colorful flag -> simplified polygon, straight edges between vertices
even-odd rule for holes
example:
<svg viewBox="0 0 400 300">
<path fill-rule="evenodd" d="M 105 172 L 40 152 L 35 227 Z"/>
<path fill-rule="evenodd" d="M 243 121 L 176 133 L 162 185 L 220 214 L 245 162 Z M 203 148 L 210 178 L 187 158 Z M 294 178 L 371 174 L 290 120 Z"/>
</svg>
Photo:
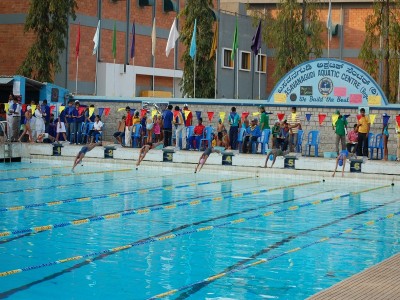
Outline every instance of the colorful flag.
<svg viewBox="0 0 400 300">
<path fill-rule="evenodd" d="M 63 110 L 64 112 L 65 106 L 60 106 L 59 108 L 59 112 L 60 114 Z"/>
<path fill-rule="evenodd" d="M 122 108 L 118 108 L 117 112 L 123 111 L 127 108 L 123 107 Z"/>
<path fill-rule="evenodd" d="M 76 60 L 79 56 L 80 44 L 80 22 L 79 24 L 77 33 L 76 44 Z"/>
<path fill-rule="evenodd" d="M 117 48 L 116 41 L 116 20 L 114 23 L 113 37 L 112 46 L 112 50 L 114 61 L 116 58 L 116 46 Z"/>
<path fill-rule="evenodd" d="M 193 60 L 196 54 L 196 33 L 197 23 L 197 19 L 195 19 L 195 22 L 192 36 L 190 48 L 190 55 Z"/>
<path fill-rule="evenodd" d="M 369 117 L 371 125 L 372 126 L 373 125 L 376 118 L 376 114 L 370 114 Z"/>
<path fill-rule="evenodd" d="M 197 119 L 200 119 L 201 117 L 201 111 L 196 111 L 196 115 Z"/>
<path fill-rule="evenodd" d="M 232 47 L 231 60 L 234 61 L 235 59 L 235 55 L 238 48 L 238 20 L 236 16 L 236 21 L 234 34 Z"/>
<path fill-rule="evenodd" d="M 254 55 L 258 55 L 258 53 L 261 47 L 261 39 L 262 41 L 261 32 L 261 20 L 260 20 L 258 25 L 257 30 L 255 34 L 252 39 L 251 49 L 254 54 Z"/>
<path fill-rule="evenodd" d="M 219 112 L 219 118 L 220 118 L 223 123 L 224 121 L 224 117 L 225 119 L 226 113 L 224 112 Z"/>
<path fill-rule="evenodd" d="M 100 117 L 102 116 L 104 109 L 105 108 L 98 108 L 98 113 Z"/>
<path fill-rule="evenodd" d="M 108 116 L 110 112 L 110 108 L 108 107 L 109 108 L 105 108 L 104 111 L 105 116 Z"/>
<path fill-rule="evenodd" d="M 214 55 L 218 47 L 218 28 L 219 24 L 217 20 L 216 25 L 214 32 L 213 40 L 211 49 L 209 59 L 211 59 Z"/>
<path fill-rule="evenodd" d="M 57 106 L 53 105 L 51 106 L 50 107 L 50 114 L 52 114 L 54 110 L 56 107 Z"/>
<path fill-rule="evenodd" d="M 170 31 L 166 47 L 166 56 L 168 57 L 171 50 L 171 49 L 175 48 L 175 45 L 176 41 L 179 37 L 179 33 L 177 29 L 176 22 L 176 18 L 175 18 L 170 30 Z"/>
<path fill-rule="evenodd" d="M 152 56 L 155 56 L 156 46 L 156 22 L 154 17 L 153 22 L 153 26 L 151 35 L 152 45 Z"/>
<path fill-rule="evenodd" d="M 319 121 L 319 125 L 322 125 L 326 117 L 326 114 L 320 114 L 318 115 Z"/>
<path fill-rule="evenodd" d="M 135 54 L 135 24 L 133 21 L 132 30 L 132 39 L 131 48 L 130 57 L 131 59 L 134 58 Z"/>
<path fill-rule="evenodd" d="M 97 52 L 99 44 L 100 25 L 100 21 L 99 19 L 96 31 L 93 39 L 94 44 L 93 53 L 91 54 L 95 55 Z"/>
<path fill-rule="evenodd" d="M 309 122 L 312 114 L 310 113 L 306 113 L 305 116 L 306 114 L 306 118 L 308 122 Z"/>
<path fill-rule="evenodd" d="M 95 108 L 93 107 L 89 107 L 89 117 L 93 115 L 94 113 Z"/>
<path fill-rule="evenodd" d="M 332 18 L 331 13 L 331 1 L 329 1 L 329 4 L 328 13 L 326 26 L 328 30 L 329 39 L 331 40 L 332 38 L 332 21 L 331 16 Z"/>
<path fill-rule="evenodd" d="M 210 122 L 212 121 L 214 114 L 214 112 L 207 112 L 208 118 Z"/>
</svg>

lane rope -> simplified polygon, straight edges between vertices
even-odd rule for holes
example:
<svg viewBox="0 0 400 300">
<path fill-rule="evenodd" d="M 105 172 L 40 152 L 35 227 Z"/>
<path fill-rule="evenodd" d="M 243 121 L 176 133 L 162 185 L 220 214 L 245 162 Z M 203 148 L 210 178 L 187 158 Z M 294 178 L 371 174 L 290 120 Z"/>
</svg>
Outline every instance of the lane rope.
<svg viewBox="0 0 400 300">
<path fill-rule="evenodd" d="M 271 257 L 259 259 L 254 262 L 247 264 L 241 265 L 240 267 L 234 268 L 228 271 L 212 275 L 202 280 L 183 286 L 179 288 L 170 290 L 166 292 L 158 294 L 149 298 L 149 300 L 158 299 L 166 297 L 200 284 L 211 282 L 231 274 L 265 263 L 267 263 L 273 260 L 281 257 L 298 251 L 303 250 L 314 245 L 322 243 L 334 238 L 347 234 L 359 229 L 374 225 L 379 222 L 388 219 L 390 219 L 400 214 L 400 211 L 386 215 L 377 219 L 368 221 L 364 223 L 357 225 L 356 226 L 320 239 L 314 241 L 308 244 L 285 251 L 279 254 L 270 256 Z M 12 270 L 12 272 L 16 270 Z"/>
<path fill-rule="evenodd" d="M 323 200 L 318 200 L 306 203 L 301 205 L 289 207 L 289 208 L 272 211 L 246 218 L 241 218 L 212 226 L 212 225 L 190 230 L 180 233 L 166 235 L 155 238 L 150 238 L 144 239 L 138 242 L 135 242 L 120 246 L 86 254 L 84 255 L 79 255 L 37 265 L 30 266 L 12 270 L 3 272 L 0 273 L 0 277 L 8 276 L 27 271 L 34 270 L 59 264 L 84 259 L 88 259 L 95 256 L 118 252 L 124 250 L 134 247 L 172 239 L 189 234 L 198 232 L 209 231 L 231 225 L 242 223 L 246 221 L 262 217 L 268 217 L 278 213 L 296 210 L 302 207 L 322 204 L 330 201 L 334 201 L 345 197 L 345 195 L 328 198 Z M 390 187 L 392 185 L 387 185 L 347 194 L 347 196 L 359 194 L 382 188 Z"/>
<path fill-rule="evenodd" d="M 58 200 L 47 202 L 37 203 L 10 207 L 0 208 L 0 213 L 20 211 L 30 209 L 41 207 L 51 207 L 66 204 L 82 202 L 86 202 L 95 200 L 108 198 L 112 198 L 129 195 L 137 194 L 137 193 L 141 194 L 160 191 L 165 190 L 171 190 L 175 188 L 179 188 L 192 187 L 198 185 L 204 185 L 218 183 L 223 182 L 240 180 L 253 178 L 251 177 L 242 177 L 235 179 L 228 179 L 212 181 L 203 182 L 199 183 L 181 184 L 174 186 L 172 185 L 164 187 L 146 188 L 117 193 L 113 193 L 96 195 L 91 197 L 79 197 L 62 200 Z"/>
<path fill-rule="evenodd" d="M 303 186 L 308 184 L 302 183 L 303 184 L 298 184 L 254 191 L 248 192 L 236 193 L 230 196 L 209 197 L 202 199 L 195 198 L 195 200 L 191 199 L 186 199 L 174 201 L 174 203 L 165 205 L 164 204 L 148 207 L 150 206 L 143 207 L 139 209 L 131 209 L 94 216 L 55 224 L 51 224 L 31 227 L 29 228 L 12 230 L 7 230 L 0 232 L 0 238 L 24 234 L 28 234 L 42 232 L 71 226 L 75 226 L 102 221 L 113 220 L 134 215 L 139 215 L 148 214 L 155 211 L 170 210 L 190 206 L 198 205 L 210 202 L 213 203 L 216 201 L 227 200 L 227 199 L 240 197 L 269 192 L 280 189 Z M 199 183 L 201 185 L 218 183 L 232 180 L 221 180 L 223 181 Z M 191 184 L 178 186 L 181 188 L 191 186 Z M 248 177 L 237 179 L 239 180 L 248 179 Z M 309 184 L 313 184 L 317 182 L 311 182 Z M 147 188 L 145 192 L 150 192 Z M 249 188 L 253 190 L 253 187 Z M 225 192 L 230 193 L 231 191 Z"/>
</svg>

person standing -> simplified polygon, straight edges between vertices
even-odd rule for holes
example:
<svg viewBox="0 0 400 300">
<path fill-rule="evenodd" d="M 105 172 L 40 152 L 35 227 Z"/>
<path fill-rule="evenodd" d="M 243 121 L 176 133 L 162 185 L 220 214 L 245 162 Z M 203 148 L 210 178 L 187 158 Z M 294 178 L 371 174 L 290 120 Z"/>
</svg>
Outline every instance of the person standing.
<svg viewBox="0 0 400 300">
<path fill-rule="evenodd" d="M 186 127 L 191 126 L 192 126 L 193 119 L 193 115 L 191 111 L 189 110 L 188 105 L 189 104 L 184 104 L 183 111 L 183 112 L 185 119 L 185 125 Z"/>
<path fill-rule="evenodd" d="M 370 129 L 370 122 L 369 117 L 365 115 L 365 109 L 361 107 L 360 111 L 361 117 L 358 121 L 358 138 L 357 155 L 360 156 L 364 156 L 368 157 L 368 137 Z"/>
<path fill-rule="evenodd" d="M 346 136 L 347 124 L 347 120 L 341 115 L 339 110 L 337 110 L 336 113 L 338 116 L 338 118 L 335 123 L 334 126 L 336 137 L 335 143 L 336 151 L 337 155 L 339 155 L 339 141 L 341 144 L 341 150 L 345 150 L 346 148 Z"/>
<path fill-rule="evenodd" d="M 36 138 L 39 134 L 44 133 L 45 133 L 45 120 L 43 114 L 42 108 L 39 104 L 38 106 L 37 104 L 35 112 L 35 137 L 33 134 L 33 140 L 36 140 Z"/>
<path fill-rule="evenodd" d="M 301 125 L 297 112 L 296 107 L 292 107 L 292 111 L 291 118 L 289 118 L 290 121 L 288 122 L 290 131 L 289 136 L 290 152 L 294 152 L 296 148 L 298 141 L 298 130 L 301 129 Z"/>
<path fill-rule="evenodd" d="M 382 133 L 383 143 L 383 149 L 384 147 L 383 154 L 383 160 L 386 161 L 388 160 L 388 144 L 389 134 L 388 125 L 388 121 L 383 123 Z M 387 117 L 389 116 L 385 113 L 384 112 L 383 117 Z"/>
<path fill-rule="evenodd" d="M 231 149 L 236 150 L 238 150 L 237 149 L 238 129 L 240 124 L 240 118 L 238 114 L 236 112 L 236 107 L 232 107 L 231 110 L 231 112 L 228 119 L 230 125 L 229 136 L 230 141 L 231 145 Z"/>
<path fill-rule="evenodd" d="M 48 133 L 49 133 L 50 115 L 50 108 L 47 103 L 47 101 L 45 98 L 42 102 L 41 109 L 42 116 L 45 124 L 45 132 Z"/>
<path fill-rule="evenodd" d="M 132 119 L 132 115 L 130 111 L 130 107 L 128 105 L 125 110 L 126 110 L 125 127 L 125 141 L 124 146 L 126 147 L 130 147 L 131 143 L 131 134 L 133 122 Z"/>
<path fill-rule="evenodd" d="M 265 129 L 270 129 L 269 122 L 269 117 L 265 110 L 264 106 L 260 106 L 259 108 L 260 116 L 260 125 L 259 125 L 261 132 Z"/>
<path fill-rule="evenodd" d="M 163 112 L 163 122 L 164 142 L 164 147 L 166 147 L 171 146 L 172 132 L 172 122 L 174 117 L 172 111 L 173 106 L 171 104 L 166 108 L 168 109 Z"/>
<path fill-rule="evenodd" d="M 68 103 L 68 107 L 64 109 L 65 113 L 65 118 L 66 132 L 67 140 L 71 142 L 71 136 L 74 131 L 74 122 L 73 113 L 74 109 L 73 104 L 73 100 L 70 100 Z M 60 121 L 63 122 L 63 120 Z"/>
<path fill-rule="evenodd" d="M 10 125 L 10 133 L 11 131 L 10 137 L 11 141 L 17 141 L 19 137 L 19 132 L 21 117 L 21 107 L 18 103 L 18 101 L 17 97 L 14 97 L 12 103 L 9 107 L 8 116 L 9 114 L 9 120 L 11 120 Z"/>
<path fill-rule="evenodd" d="M 186 149 L 186 132 L 185 128 L 184 119 L 180 110 L 179 106 L 175 106 L 175 108 L 173 122 L 175 126 L 176 130 L 175 129 L 176 139 L 176 147 L 179 148 L 179 140 L 180 134 L 182 137 L 182 149 Z"/>
</svg>

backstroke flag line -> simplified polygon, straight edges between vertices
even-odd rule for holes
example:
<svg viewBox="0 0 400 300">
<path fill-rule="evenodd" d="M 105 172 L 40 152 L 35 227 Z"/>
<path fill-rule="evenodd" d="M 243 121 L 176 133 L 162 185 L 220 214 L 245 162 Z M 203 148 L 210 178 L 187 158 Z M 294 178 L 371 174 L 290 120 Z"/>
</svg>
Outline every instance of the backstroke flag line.
<svg viewBox="0 0 400 300">
<path fill-rule="evenodd" d="M 168 57 L 171 50 L 175 48 L 175 44 L 177 40 L 179 37 L 179 33 L 177 29 L 176 22 L 176 18 L 175 18 L 170 30 L 168 39 L 166 47 L 166 56 Z"/>
</svg>

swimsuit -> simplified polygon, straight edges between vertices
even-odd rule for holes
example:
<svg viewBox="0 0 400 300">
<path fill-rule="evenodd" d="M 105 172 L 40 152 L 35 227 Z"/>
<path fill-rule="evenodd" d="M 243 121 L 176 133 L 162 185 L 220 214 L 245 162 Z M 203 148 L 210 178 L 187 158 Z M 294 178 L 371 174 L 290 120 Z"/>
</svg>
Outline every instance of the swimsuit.
<svg viewBox="0 0 400 300">
<path fill-rule="evenodd" d="M 205 155 L 209 156 L 212 152 L 212 148 L 208 148 L 204 151 L 203 155 Z"/>
<path fill-rule="evenodd" d="M 90 149 L 86 146 L 82 147 L 79 153 L 82 154 L 86 154 L 89 150 Z"/>
</svg>

